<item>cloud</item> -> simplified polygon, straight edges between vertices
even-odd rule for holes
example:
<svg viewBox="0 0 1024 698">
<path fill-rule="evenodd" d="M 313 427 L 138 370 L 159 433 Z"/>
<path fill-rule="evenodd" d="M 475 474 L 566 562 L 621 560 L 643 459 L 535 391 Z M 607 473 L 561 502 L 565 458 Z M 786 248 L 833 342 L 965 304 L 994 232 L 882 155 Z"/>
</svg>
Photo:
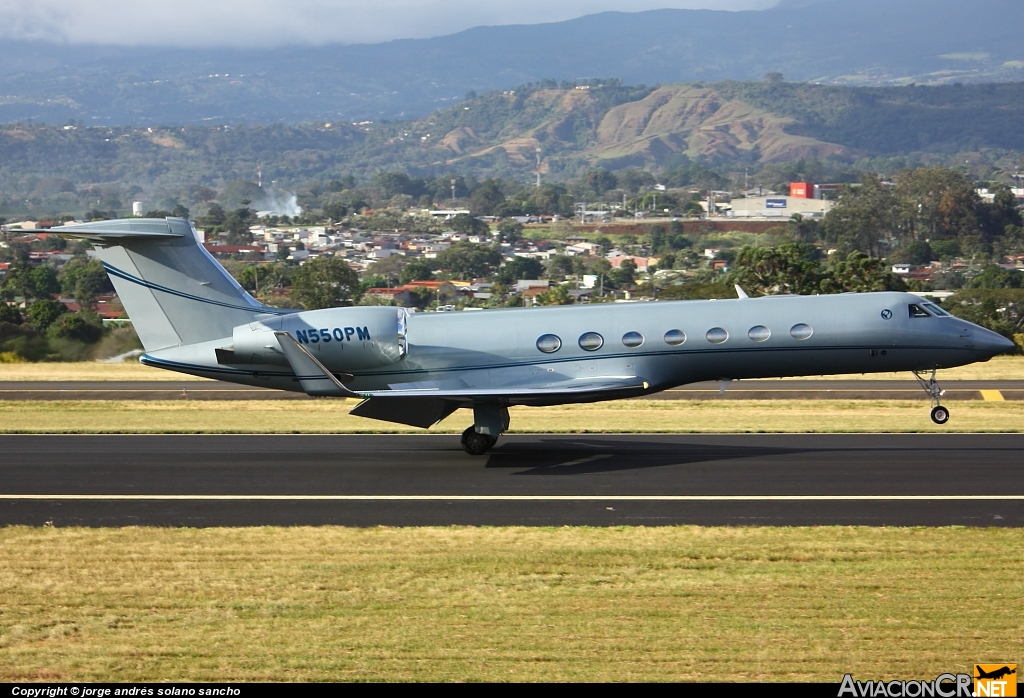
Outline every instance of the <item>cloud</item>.
<svg viewBox="0 0 1024 698">
<path fill-rule="evenodd" d="M 420 38 L 443 35 L 482 25 L 527 24 L 558 21 L 609 10 L 632 12 L 669 7 L 673 8 L 739 10 L 763 9 L 777 4 L 778 0 L 253 0 L 35 0 L 0 0 L 0 37 L 11 39 L 40 39 L 78 44 L 258 47 L 294 44 L 371 43 L 402 38 Z"/>
</svg>

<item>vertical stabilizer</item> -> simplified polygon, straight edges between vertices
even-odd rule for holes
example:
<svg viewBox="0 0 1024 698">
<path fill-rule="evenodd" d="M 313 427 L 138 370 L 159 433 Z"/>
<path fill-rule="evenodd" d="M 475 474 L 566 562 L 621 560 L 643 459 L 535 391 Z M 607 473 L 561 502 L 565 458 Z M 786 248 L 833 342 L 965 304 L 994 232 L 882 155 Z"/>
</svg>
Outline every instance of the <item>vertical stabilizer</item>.
<svg viewBox="0 0 1024 698">
<path fill-rule="evenodd" d="M 195 230 L 187 220 L 176 218 L 161 219 L 128 219 L 87 223 L 56 228 L 52 231 L 63 236 L 88 240 L 92 242 L 146 350 L 189 344 L 231 337 L 233 327 L 251 322 L 258 316 L 268 314 L 285 314 L 289 312 L 264 306 L 249 295 L 199 243 Z"/>
</svg>

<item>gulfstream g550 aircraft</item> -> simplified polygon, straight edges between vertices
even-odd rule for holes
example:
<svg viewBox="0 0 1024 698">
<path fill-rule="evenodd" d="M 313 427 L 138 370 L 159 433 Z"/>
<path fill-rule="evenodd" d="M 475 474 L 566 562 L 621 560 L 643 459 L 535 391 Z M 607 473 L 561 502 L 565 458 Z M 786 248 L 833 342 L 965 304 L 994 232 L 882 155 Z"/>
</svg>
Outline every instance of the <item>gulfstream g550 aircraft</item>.
<svg viewBox="0 0 1024 698">
<path fill-rule="evenodd" d="M 92 241 L 145 347 L 142 363 L 188 374 L 321 396 L 363 398 L 351 414 L 426 428 L 462 407 L 474 409 L 474 425 L 463 433 L 462 444 L 469 454 L 484 454 L 509 426 L 509 405 L 541 406 L 641 396 L 697 381 L 870 372 L 913 371 L 933 401 L 932 419 L 941 424 L 948 419 L 934 370 L 981 361 L 1011 349 L 1014 343 L 992 332 L 952 316 L 919 296 L 894 292 L 816 296 L 790 296 L 500 310 L 470 313 L 415 313 L 396 307 L 347 307 L 298 312 L 264 306 L 247 294 L 198 242 L 194 228 L 185 219 L 169 218 L 106 221 L 55 228 L 57 234 Z"/>
</svg>

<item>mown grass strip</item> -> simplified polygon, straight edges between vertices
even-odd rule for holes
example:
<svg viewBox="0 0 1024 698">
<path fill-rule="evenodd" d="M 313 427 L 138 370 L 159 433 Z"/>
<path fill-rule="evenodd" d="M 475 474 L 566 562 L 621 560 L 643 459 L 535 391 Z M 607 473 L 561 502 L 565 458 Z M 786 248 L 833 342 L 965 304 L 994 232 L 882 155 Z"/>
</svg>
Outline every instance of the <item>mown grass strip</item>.
<svg viewBox="0 0 1024 698">
<path fill-rule="evenodd" d="M 511 408 L 511 433 L 763 433 L 980 432 L 1019 432 L 1024 430 L 1024 401 L 964 401 L 953 404 L 950 423 L 940 426 L 930 421 L 927 401 L 896 400 L 774 400 L 770 401 L 708 400 L 633 400 L 539 408 Z M 336 400 L 298 401 L 222 401 L 181 399 L 158 401 L 0 401 L 0 433 L 425 433 L 420 429 L 348 415 L 355 401 Z M 430 431 L 434 433 L 459 433 L 472 422 L 471 411 L 460 410 Z"/>
<path fill-rule="evenodd" d="M 966 671 L 974 661 L 1017 661 L 1024 653 L 1024 631 L 1018 610 L 1024 597 L 1024 531 L 1018 529 L 774 528 L 456 528 L 40 529 L 0 528 L 0 681 L 275 680 L 573 680 L 838 681 L 847 670 L 859 678 L 932 678 L 944 671 Z"/>
</svg>

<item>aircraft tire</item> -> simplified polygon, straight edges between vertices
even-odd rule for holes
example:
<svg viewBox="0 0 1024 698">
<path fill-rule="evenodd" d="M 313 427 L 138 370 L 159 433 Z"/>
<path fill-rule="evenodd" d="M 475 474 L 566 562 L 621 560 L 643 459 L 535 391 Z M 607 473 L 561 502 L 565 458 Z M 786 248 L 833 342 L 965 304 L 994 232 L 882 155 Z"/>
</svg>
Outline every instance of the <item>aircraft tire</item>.
<svg viewBox="0 0 1024 698">
<path fill-rule="evenodd" d="M 493 447 L 497 441 L 497 437 L 477 433 L 472 425 L 463 432 L 461 442 L 464 449 L 469 455 L 479 456 L 483 455 Z"/>
<path fill-rule="evenodd" d="M 935 406 L 931 412 L 931 418 L 933 422 L 940 425 L 944 424 L 949 420 L 950 414 L 948 408 L 941 406 Z"/>
</svg>

